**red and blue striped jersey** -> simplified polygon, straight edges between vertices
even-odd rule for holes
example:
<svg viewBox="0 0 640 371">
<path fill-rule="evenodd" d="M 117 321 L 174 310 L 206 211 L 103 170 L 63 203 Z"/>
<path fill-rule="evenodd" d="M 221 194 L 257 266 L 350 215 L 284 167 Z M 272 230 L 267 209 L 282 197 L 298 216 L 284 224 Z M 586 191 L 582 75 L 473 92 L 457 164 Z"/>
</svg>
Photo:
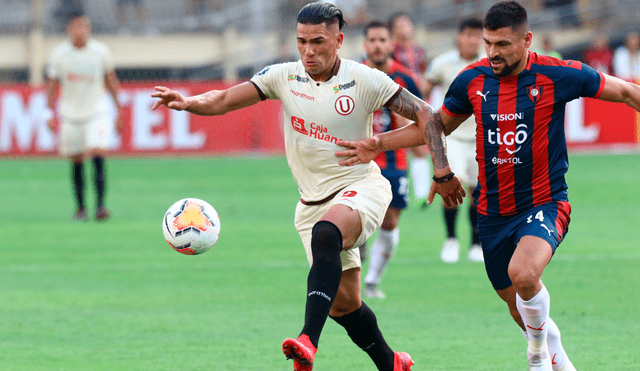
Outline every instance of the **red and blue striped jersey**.
<svg viewBox="0 0 640 371">
<path fill-rule="evenodd" d="M 493 75 L 487 57 L 469 66 L 459 74 L 447 92 L 443 106 L 443 111 L 452 116 L 466 116 L 473 114 L 476 120 L 476 158 L 479 168 L 478 184 L 473 193 L 478 212 L 484 215 L 515 215 L 547 202 L 568 200 L 565 174 L 568 169 L 568 157 L 564 129 L 565 103 L 580 97 L 598 98 L 604 89 L 604 76 L 589 66 L 576 61 L 563 61 L 529 51 L 526 69 L 517 75 L 501 77 Z"/>
<path fill-rule="evenodd" d="M 404 148 L 380 153 L 374 160 L 383 171 L 401 171 L 406 172 L 408 168 L 407 156 Z M 393 59 L 388 74 L 396 83 L 397 83 L 417 97 L 422 98 L 422 96 L 417 85 L 417 79 L 411 71 Z M 398 128 L 398 124 L 393 112 L 389 109 L 384 107 L 373 113 L 373 128 L 374 134 L 378 134 L 393 130 Z"/>
</svg>

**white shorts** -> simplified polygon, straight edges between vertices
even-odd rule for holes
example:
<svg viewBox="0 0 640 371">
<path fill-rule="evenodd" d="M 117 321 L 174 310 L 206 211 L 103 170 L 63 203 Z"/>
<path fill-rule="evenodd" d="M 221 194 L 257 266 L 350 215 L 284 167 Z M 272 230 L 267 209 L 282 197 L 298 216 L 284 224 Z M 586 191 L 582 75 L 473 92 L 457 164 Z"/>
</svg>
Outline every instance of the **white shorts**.
<svg viewBox="0 0 640 371">
<path fill-rule="evenodd" d="M 358 247 L 365 243 L 380 226 L 392 198 L 391 188 L 388 180 L 378 173 L 373 173 L 365 178 L 348 186 L 342 190 L 331 200 L 321 205 L 309 206 L 298 202 L 295 214 L 295 226 L 299 233 L 305 249 L 309 265 L 312 265 L 311 236 L 313 227 L 320 218 L 330 207 L 336 204 L 343 204 L 359 212 L 362 225 L 362 232 L 353 247 Z M 353 268 L 361 267 L 359 248 L 351 248 L 341 252 L 342 267 L 343 271 Z"/>
<path fill-rule="evenodd" d="M 103 115 L 98 115 L 90 119 L 80 121 L 62 120 L 60 131 L 60 147 L 59 151 L 62 156 L 68 156 L 80 154 L 93 149 L 108 149 L 114 130 L 114 122 L 105 114 Z"/>
<path fill-rule="evenodd" d="M 475 188 L 477 184 L 478 174 L 478 166 L 476 160 L 476 145 L 475 141 L 463 141 L 452 138 L 447 138 L 447 156 L 451 169 L 460 180 L 464 186 Z"/>
</svg>

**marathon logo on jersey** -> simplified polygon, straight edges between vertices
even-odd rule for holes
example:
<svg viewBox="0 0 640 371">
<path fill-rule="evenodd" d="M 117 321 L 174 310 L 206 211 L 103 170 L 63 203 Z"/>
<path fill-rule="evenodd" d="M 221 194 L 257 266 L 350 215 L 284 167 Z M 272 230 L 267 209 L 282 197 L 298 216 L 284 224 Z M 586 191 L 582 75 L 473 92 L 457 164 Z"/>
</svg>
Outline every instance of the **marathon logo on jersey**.
<svg viewBox="0 0 640 371">
<path fill-rule="evenodd" d="M 292 94 L 297 97 L 312 101 L 315 101 L 315 98 L 304 93 L 298 92 L 291 89 L 290 92 Z"/>
<path fill-rule="evenodd" d="M 502 122 L 503 121 L 507 121 L 522 120 L 524 116 L 523 113 L 513 113 L 509 114 L 490 114 L 491 119 L 494 121 Z"/>
<path fill-rule="evenodd" d="M 543 91 L 543 87 L 538 85 L 532 85 L 526 89 L 528 97 L 534 104 L 538 102 L 541 99 Z"/>
<path fill-rule="evenodd" d="M 298 75 L 288 75 L 288 80 L 291 81 L 295 81 L 303 83 L 307 83 L 310 81 L 308 77 L 302 77 Z"/>
<path fill-rule="evenodd" d="M 337 138 L 328 134 L 328 128 L 321 125 L 314 123 L 309 124 L 309 131 L 305 126 L 305 120 L 292 115 L 291 120 L 292 126 L 295 131 L 299 133 L 316 139 L 333 143 L 337 143 Z"/>
<path fill-rule="evenodd" d="M 334 89 L 334 94 L 336 94 L 343 90 L 346 90 L 355 86 L 356 84 L 355 80 L 352 81 L 345 84 L 341 84 L 334 86 L 333 91 Z"/>
<path fill-rule="evenodd" d="M 507 146 L 506 150 L 509 154 L 513 154 L 517 152 L 522 148 L 521 145 L 527 140 L 528 136 L 527 130 L 527 125 L 523 124 L 516 125 L 516 131 L 510 131 L 505 133 L 501 133 L 500 128 L 496 128 L 496 130 L 489 129 L 487 133 L 488 134 L 487 139 L 488 143 L 493 144 L 503 145 Z"/>
</svg>

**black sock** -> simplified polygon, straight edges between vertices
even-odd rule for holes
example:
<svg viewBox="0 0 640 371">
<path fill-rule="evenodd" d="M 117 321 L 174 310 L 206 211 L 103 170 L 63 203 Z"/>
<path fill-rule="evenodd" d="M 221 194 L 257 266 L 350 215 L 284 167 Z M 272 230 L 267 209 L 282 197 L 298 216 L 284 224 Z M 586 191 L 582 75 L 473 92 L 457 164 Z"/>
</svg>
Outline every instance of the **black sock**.
<svg viewBox="0 0 640 371">
<path fill-rule="evenodd" d="M 83 185 L 83 162 L 78 163 L 72 162 L 72 166 L 73 180 L 75 192 L 76 200 L 79 209 L 84 209 L 85 205 L 84 206 Z"/>
<path fill-rule="evenodd" d="M 301 333 L 308 335 L 311 342 L 317 348 L 320 335 L 338 290 L 342 275 L 342 266 L 340 256 L 342 248 L 342 235 L 337 226 L 327 221 L 320 221 L 314 225 L 312 232 L 311 245 L 313 261 L 308 277 L 308 287 L 305 314 L 305 323 Z"/>
<path fill-rule="evenodd" d="M 480 245 L 479 230 L 477 224 L 478 217 L 477 216 L 477 208 L 474 206 L 470 206 L 469 211 L 469 217 L 472 229 L 472 244 L 475 244 Z"/>
<path fill-rule="evenodd" d="M 367 353 L 375 364 L 378 370 L 386 370 L 393 371 L 394 367 L 394 352 L 388 345 L 378 327 L 375 315 L 371 309 L 363 302 L 361 307 L 357 310 L 351 313 L 341 317 L 330 317 L 335 321 L 346 329 L 347 333 L 354 343 Z"/>
<path fill-rule="evenodd" d="M 450 209 L 446 208 L 444 208 L 444 214 L 445 222 L 447 230 L 448 238 L 454 238 L 456 237 L 455 230 L 455 226 L 457 214 L 457 208 Z"/>
<path fill-rule="evenodd" d="M 104 158 L 99 156 L 93 157 L 94 169 L 95 170 L 94 175 L 95 184 L 97 195 L 97 206 L 99 207 L 103 206 L 103 200 L 105 188 L 104 162 Z"/>
</svg>

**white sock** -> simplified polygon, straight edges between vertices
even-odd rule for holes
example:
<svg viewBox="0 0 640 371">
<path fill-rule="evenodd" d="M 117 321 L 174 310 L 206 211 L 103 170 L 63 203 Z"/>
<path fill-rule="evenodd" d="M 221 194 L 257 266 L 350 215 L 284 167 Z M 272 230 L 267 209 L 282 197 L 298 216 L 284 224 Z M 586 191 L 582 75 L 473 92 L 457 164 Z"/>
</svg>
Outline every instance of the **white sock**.
<svg viewBox="0 0 640 371">
<path fill-rule="evenodd" d="M 429 159 L 425 157 L 423 158 L 413 158 L 411 162 L 411 176 L 413 184 L 415 199 L 422 199 L 428 196 L 430 191 L 431 179 L 431 167 Z"/>
<path fill-rule="evenodd" d="M 562 345 L 561 340 L 561 335 L 559 330 L 557 326 L 553 320 L 549 317 L 547 321 L 548 332 L 547 335 L 547 343 L 550 356 L 551 357 L 553 370 L 556 371 L 560 370 L 567 362 L 571 363 Z"/>
<path fill-rule="evenodd" d="M 399 227 L 394 229 L 389 231 L 380 228 L 378 237 L 371 248 L 371 259 L 367 274 L 365 278 L 365 284 L 379 284 L 381 276 L 386 266 L 399 242 Z"/>
<path fill-rule="evenodd" d="M 519 312 L 525 325 L 529 339 L 528 340 L 528 352 L 533 354 L 540 355 L 547 349 L 547 337 L 549 320 L 550 298 L 549 293 L 543 284 L 541 289 L 532 299 L 525 301 L 516 293 L 516 304 Z"/>
</svg>

